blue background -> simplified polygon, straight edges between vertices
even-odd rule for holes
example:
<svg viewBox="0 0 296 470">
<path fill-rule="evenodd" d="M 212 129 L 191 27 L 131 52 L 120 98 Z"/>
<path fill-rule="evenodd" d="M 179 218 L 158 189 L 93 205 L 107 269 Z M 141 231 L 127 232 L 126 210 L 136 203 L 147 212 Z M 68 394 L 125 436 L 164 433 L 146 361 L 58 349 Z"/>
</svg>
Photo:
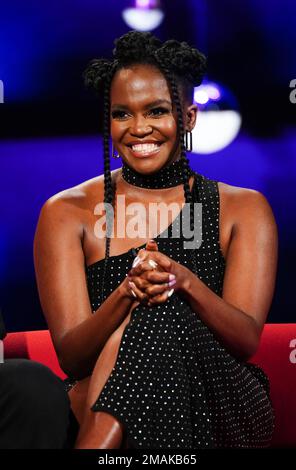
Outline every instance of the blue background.
<svg viewBox="0 0 296 470">
<path fill-rule="evenodd" d="M 0 231 L 0 301 L 8 331 L 46 328 L 39 302 L 33 267 L 33 238 L 40 209 L 47 198 L 59 191 L 103 173 L 100 104 L 84 89 L 81 74 L 90 58 L 103 56 L 111 57 L 114 39 L 129 31 L 121 17 L 121 9 L 125 3 L 114 0 L 103 2 L 89 0 L 37 2 L 32 0 L 24 3 L 15 0 L 1 6 L 0 29 L 0 78 L 4 84 L 4 104 L 0 104 L 0 188 L 1 208 Z M 295 153 L 296 149 L 296 105 L 289 101 L 289 82 L 296 77 L 296 55 L 293 48 L 296 43 L 296 2 L 291 0 L 275 1 L 251 0 L 244 2 L 218 0 L 200 1 L 163 1 L 166 14 L 165 22 L 154 33 L 163 40 L 174 38 L 188 41 L 206 53 L 209 65 L 208 77 L 224 84 L 233 91 L 239 103 L 243 119 L 243 126 L 237 138 L 225 149 L 210 155 L 188 154 L 193 169 L 213 179 L 235 185 L 259 190 L 267 197 L 273 209 L 278 224 L 280 244 L 278 274 L 275 294 L 268 322 L 294 322 L 295 303 L 294 295 L 296 251 L 295 247 L 296 179 Z M 121 164 L 112 160 L 112 168 Z"/>
</svg>

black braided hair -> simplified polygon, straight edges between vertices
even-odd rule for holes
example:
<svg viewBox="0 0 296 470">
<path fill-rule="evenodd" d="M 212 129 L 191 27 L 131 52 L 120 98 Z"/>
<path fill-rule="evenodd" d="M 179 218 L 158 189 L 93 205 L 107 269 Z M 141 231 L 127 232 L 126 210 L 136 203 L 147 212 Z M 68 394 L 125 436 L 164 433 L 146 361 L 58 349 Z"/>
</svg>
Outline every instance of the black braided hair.
<svg viewBox="0 0 296 470">
<path fill-rule="evenodd" d="M 163 43 L 149 32 L 130 31 L 114 41 L 113 60 L 108 60 L 103 58 L 91 60 L 83 74 L 85 85 L 94 90 L 96 94 L 104 96 L 104 132 L 103 136 L 104 150 L 104 200 L 106 211 L 106 249 L 102 283 L 101 299 L 104 300 L 104 285 L 107 262 L 110 254 L 110 236 L 112 232 L 113 217 L 106 204 L 113 204 L 116 200 L 116 187 L 112 187 L 112 182 L 110 168 L 110 153 L 109 149 L 110 127 L 110 89 L 112 80 L 116 71 L 136 64 L 152 65 L 158 68 L 166 78 L 177 112 L 178 120 L 178 136 L 181 147 L 181 158 L 183 169 L 185 202 L 190 204 L 190 229 L 193 230 L 193 200 L 189 184 L 189 160 L 187 159 L 184 141 L 184 130 L 181 99 L 192 103 L 194 87 L 200 85 L 206 70 L 206 58 L 201 52 L 184 42 L 179 42 L 172 39 Z M 197 274 L 195 255 L 193 256 L 194 269 Z"/>
</svg>

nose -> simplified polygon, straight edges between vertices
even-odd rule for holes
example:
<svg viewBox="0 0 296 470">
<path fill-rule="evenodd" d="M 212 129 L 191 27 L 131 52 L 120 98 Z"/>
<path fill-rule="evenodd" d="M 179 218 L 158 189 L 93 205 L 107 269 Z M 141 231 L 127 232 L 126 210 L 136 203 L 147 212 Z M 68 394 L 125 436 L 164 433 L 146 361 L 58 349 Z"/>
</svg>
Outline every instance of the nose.
<svg viewBox="0 0 296 470">
<path fill-rule="evenodd" d="M 138 116 L 133 119 L 133 123 L 130 129 L 130 134 L 140 136 L 150 134 L 153 130 L 151 126 L 145 117 L 141 116 Z"/>
</svg>

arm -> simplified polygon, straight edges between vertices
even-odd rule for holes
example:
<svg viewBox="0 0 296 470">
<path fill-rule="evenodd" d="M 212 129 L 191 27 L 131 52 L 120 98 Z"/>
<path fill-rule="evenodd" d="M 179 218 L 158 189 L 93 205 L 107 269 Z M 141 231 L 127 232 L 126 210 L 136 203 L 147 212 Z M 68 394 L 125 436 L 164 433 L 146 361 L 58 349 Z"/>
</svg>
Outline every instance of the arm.
<svg viewBox="0 0 296 470">
<path fill-rule="evenodd" d="M 214 333 L 221 342 L 233 355 L 242 360 L 248 360 L 255 352 L 258 346 L 262 330 L 269 310 L 273 295 L 276 274 L 278 245 L 277 228 L 272 211 L 265 197 L 260 192 L 239 188 L 227 206 L 227 212 L 231 214 L 232 225 L 231 239 L 228 250 L 224 281 L 222 298 L 215 293 L 184 265 L 178 263 L 160 252 L 149 252 L 148 258 L 155 260 L 165 271 L 176 275 L 176 282 L 173 288 L 189 303 L 193 311 L 198 312 L 200 318 Z M 147 281 L 153 283 L 156 275 L 155 271 L 142 273 L 144 264 L 131 269 L 129 275 L 134 277 L 137 286 L 150 295 L 157 291 L 153 284 L 147 288 Z"/>
<path fill-rule="evenodd" d="M 41 211 L 34 239 L 34 261 L 37 283 L 41 305 L 49 328 L 61 367 L 67 375 L 80 379 L 90 374 L 103 347 L 109 337 L 125 318 L 134 301 L 130 293 L 126 278 L 103 303 L 94 314 L 92 313 L 86 283 L 84 261 L 84 254 L 82 248 L 83 229 L 82 218 L 78 213 L 72 198 L 53 197 L 46 202 Z"/>
<path fill-rule="evenodd" d="M 272 300 L 276 275 L 278 243 L 277 228 L 272 211 L 265 197 L 257 191 L 245 190 L 235 196 L 233 211 L 236 216 L 227 257 L 222 299 L 218 296 L 190 271 L 180 290 L 190 304 L 193 310 L 198 312 L 201 318 L 209 327 L 232 354 L 242 360 L 248 360 L 255 352 L 258 346 L 261 334 Z"/>
</svg>

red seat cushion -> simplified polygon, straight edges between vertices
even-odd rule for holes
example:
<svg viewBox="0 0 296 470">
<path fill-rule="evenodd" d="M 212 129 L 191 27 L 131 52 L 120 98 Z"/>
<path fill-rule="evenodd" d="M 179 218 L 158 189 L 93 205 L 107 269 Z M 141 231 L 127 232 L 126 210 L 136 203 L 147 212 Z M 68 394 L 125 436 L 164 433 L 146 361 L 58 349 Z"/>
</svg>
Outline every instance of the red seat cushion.
<svg viewBox="0 0 296 470">
<path fill-rule="evenodd" d="M 259 347 L 255 355 L 250 361 L 261 366 L 268 376 L 270 381 L 271 393 L 271 397 L 275 412 L 275 430 L 273 438 L 272 445 L 281 447 L 286 446 L 296 447 L 296 324 L 266 324 L 263 331 Z"/>
<path fill-rule="evenodd" d="M 40 330 L 38 331 L 31 331 L 25 332 L 9 333 L 4 340 L 4 358 L 17 357 L 27 358 L 41 363 L 47 366 L 57 375 L 62 379 L 66 378 L 65 373 L 60 368 L 50 334 L 48 330 Z"/>
</svg>

